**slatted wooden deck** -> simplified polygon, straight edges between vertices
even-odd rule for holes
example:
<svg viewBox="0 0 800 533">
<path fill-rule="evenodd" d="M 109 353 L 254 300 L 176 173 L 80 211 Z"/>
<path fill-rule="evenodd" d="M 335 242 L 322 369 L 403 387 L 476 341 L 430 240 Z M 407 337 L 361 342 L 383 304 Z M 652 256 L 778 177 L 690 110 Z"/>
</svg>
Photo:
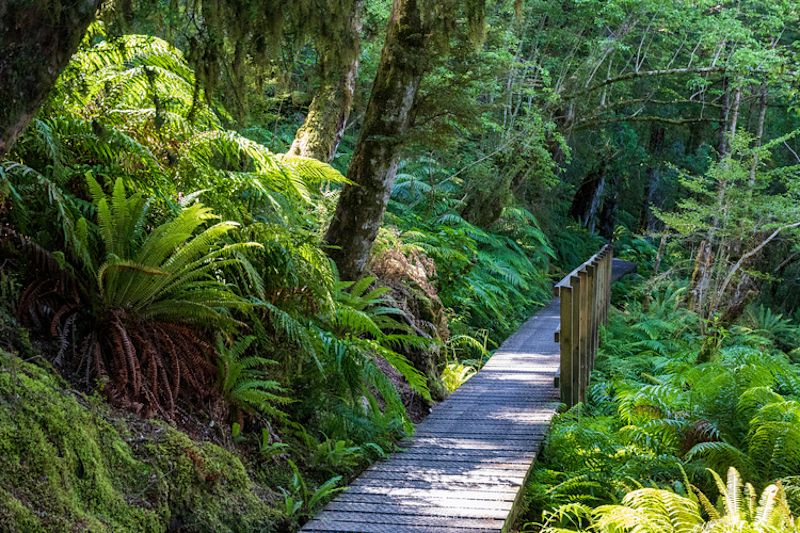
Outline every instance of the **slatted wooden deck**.
<svg viewBox="0 0 800 533">
<path fill-rule="evenodd" d="M 559 347 L 553 338 L 559 323 L 559 305 L 556 299 L 532 317 L 513 335 L 505 341 L 480 372 L 443 402 L 417 427 L 414 437 L 404 444 L 405 450 L 373 465 L 301 530 L 311 532 L 408 533 L 431 532 L 451 532 L 468 533 L 505 531 L 513 522 L 515 508 L 525 481 L 560 402 L 554 378 L 559 367 Z M 630 271 L 632 265 L 614 259 L 614 280 Z"/>
</svg>

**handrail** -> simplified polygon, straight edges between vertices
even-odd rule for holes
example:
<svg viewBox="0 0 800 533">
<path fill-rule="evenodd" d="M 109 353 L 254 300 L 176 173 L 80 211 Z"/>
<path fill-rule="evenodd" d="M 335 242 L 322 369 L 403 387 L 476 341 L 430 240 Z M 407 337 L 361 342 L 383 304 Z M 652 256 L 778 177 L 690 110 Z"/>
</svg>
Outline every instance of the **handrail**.
<svg viewBox="0 0 800 533">
<path fill-rule="evenodd" d="M 585 393 L 599 344 L 599 335 L 600 325 L 607 322 L 610 297 L 613 251 L 610 245 L 604 245 L 598 252 L 571 272 L 554 286 L 554 292 L 560 299 L 560 326 L 557 339 L 560 346 L 560 370 L 559 383 L 561 395 L 561 401 L 570 407 L 585 400 Z"/>
<path fill-rule="evenodd" d="M 587 265 L 593 262 L 601 255 L 607 252 L 611 248 L 610 245 L 606 244 L 596 253 L 587 260 L 565 276 L 553 286 L 555 296 L 559 296 L 558 289 L 563 286 L 569 286 L 571 278 L 578 275 L 581 270 L 585 269 Z"/>
</svg>

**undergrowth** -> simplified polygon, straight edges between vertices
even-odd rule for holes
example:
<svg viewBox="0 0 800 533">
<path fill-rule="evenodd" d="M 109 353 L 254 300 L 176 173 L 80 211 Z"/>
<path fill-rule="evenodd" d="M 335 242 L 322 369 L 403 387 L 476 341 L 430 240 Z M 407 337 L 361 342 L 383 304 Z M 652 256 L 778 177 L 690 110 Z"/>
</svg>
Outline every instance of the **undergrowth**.
<svg viewBox="0 0 800 533">
<path fill-rule="evenodd" d="M 726 327 L 712 323 L 701 336 L 698 316 L 684 307 L 685 284 L 667 279 L 654 283 L 640 283 L 620 309 L 612 311 L 585 401 L 557 417 L 525 493 L 527 504 L 526 527 L 536 530 L 544 523 L 550 532 L 562 527 L 606 531 L 657 531 L 643 524 L 659 505 L 669 505 L 668 498 L 684 498 L 679 503 L 699 517 L 693 523 L 678 526 L 674 531 L 694 531 L 707 520 L 714 531 L 714 514 L 697 498 L 704 493 L 712 503 L 720 493 L 716 477 L 731 468 L 753 485 L 752 497 L 765 491 L 777 498 L 774 507 L 787 506 L 782 524 L 789 524 L 789 508 L 797 515 L 800 505 L 797 475 L 800 470 L 800 436 L 797 423 L 800 410 L 800 367 L 795 363 L 796 351 L 788 351 L 788 339 L 794 339 L 800 327 L 763 308 L 753 307 L 739 324 Z M 758 521 L 736 515 L 737 527 Z M 639 503 L 643 497 L 654 498 L 650 507 Z M 640 519 L 624 522 L 623 515 Z M 785 531 L 779 528 L 753 531 Z"/>
<path fill-rule="evenodd" d="M 550 269 L 556 255 L 533 213 L 520 206 L 507 206 L 493 223 L 480 227 L 464 218 L 464 184 L 448 177 L 449 169 L 440 168 L 436 194 L 405 194 L 419 184 L 412 167 L 398 179 L 387 222 L 369 264 L 373 274 L 354 281 L 340 279 L 321 239 L 344 177 L 327 163 L 270 152 L 266 146 L 228 128 L 231 119 L 219 105 L 196 92 L 196 77 L 181 53 L 162 39 L 138 35 L 107 35 L 101 23 L 93 26 L 41 110 L 0 166 L 0 348 L 15 355 L 4 355 L 3 387 L 21 386 L 17 399 L 2 403 L 3 465 L 2 521 L 20 530 L 290 530 L 298 527 L 367 464 L 393 451 L 433 403 L 458 387 L 484 363 L 492 351 L 532 310 L 550 299 Z M 104 406 L 102 399 L 146 418 L 155 417 L 172 423 L 139 420 Z M 38 361 L 47 371 L 20 361 Z"/>
</svg>

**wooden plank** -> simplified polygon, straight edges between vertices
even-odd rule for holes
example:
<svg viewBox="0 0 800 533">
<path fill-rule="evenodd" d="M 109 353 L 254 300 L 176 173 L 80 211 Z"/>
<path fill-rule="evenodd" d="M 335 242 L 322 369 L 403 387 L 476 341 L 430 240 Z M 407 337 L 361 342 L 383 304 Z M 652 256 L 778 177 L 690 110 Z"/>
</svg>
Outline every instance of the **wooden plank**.
<svg viewBox="0 0 800 533">
<path fill-rule="evenodd" d="M 573 340 L 571 344 L 570 364 L 571 370 L 570 381 L 571 379 L 571 394 L 568 406 L 572 406 L 579 402 L 579 392 L 580 388 L 579 373 L 581 353 L 581 334 L 582 330 L 581 317 L 581 312 L 582 290 L 583 283 L 580 276 L 576 276 L 573 280 L 572 284 L 573 288 L 573 301 L 571 307 L 571 321 L 573 329 Z"/>
<path fill-rule="evenodd" d="M 597 286 L 596 279 L 598 275 L 598 269 L 596 264 L 591 264 L 587 266 L 587 278 L 588 282 L 587 289 L 587 303 L 586 310 L 587 314 L 588 332 L 586 359 L 584 362 L 583 374 L 584 382 L 584 399 L 585 397 L 585 390 L 588 386 L 589 382 L 589 378 L 594 360 L 597 331 L 596 325 L 597 307 Z"/>
<path fill-rule="evenodd" d="M 423 503 L 398 500 L 390 500 L 386 497 L 355 494 L 349 497 L 343 495 L 327 506 L 326 512 L 333 507 L 356 505 L 363 505 L 379 507 L 383 507 L 385 512 L 390 506 L 394 514 L 414 514 L 420 516 L 432 516 L 462 518 L 478 518 L 503 520 L 507 515 L 507 509 L 485 509 L 473 507 L 471 501 L 463 501 L 450 508 L 439 508 Z"/>
<path fill-rule="evenodd" d="M 385 463 L 387 467 L 397 466 L 407 468 L 411 466 L 415 468 L 436 468 L 440 470 L 457 472 L 462 471 L 471 471 L 474 465 L 479 464 L 473 461 L 466 464 L 462 461 L 447 460 L 439 459 L 427 459 L 414 457 L 408 458 L 402 454 Z M 506 462 L 488 463 L 480 465 L 484 468 L 491 468 L 495 470 L 506 470 L 510 471 L 519 470 L 526 470 L 529 464 L 511 461 Z"/>
<path fill-rule="evenodd" d="M 491 477 L 498 477 L 505 480 L 520 480 L 524 473 L 517 469 L 492 468 L 492 465 L 485 465 L 479 468 L 468 468 L 450 465 L 447 469 L 435 466 L 423 465 L 413 465 L 413 471 L 429 474 L 439 474 L 462 475 L 470 478 Z M 397 463 L 393 461 L 381 465 L 374 468 L 374 472 L 409 472 L 411 465 Z"/>
<path fill-rule="evenodd" d="M 425 507 L 429 508 L 428 516 L 490 518 L 504 518 L 514 504 L 513 498 L 504 500 L 488 499 L 478 499 L 472 495 L 468 498 L 458 496 L 459 492 L 449 496 L 436 497 L 428 495 L 427 491 L 419 489 L 405 489 L 417 495 L 375 493 L 351 491 L 342 494 L 342 498 L 338 497 L 318 516 L 322 517 L 327 510 L 335 503 L 357 503 L 382 505 L 387 509 L 396 507 L 407 511 L 414 508 Z M 469 493 L 465 489 L 464 494 Z"/>
<path fill-rule="evenodd" d="M 513 480 L 504 474 L 495 475 L 482 471 L 473 475 L 472 473 L 460 474 L 435 472 L 429 473 L 415 470 L 395 471 L 385 471 L 381 472 L 369 470 L 362 475 L 365 481 L 377 483 L 387 487 L 390 483 L 399 482 L 401 487 L 404 482 L 416 482 L 428 484 L 431 489 L 450 487 L 454 489 L 460 489 L 466 487 L 473 487 L 490 486 L 495 487 L 499 490 L 517 490 L 521 483 Z M 362 481 L 360 476 L 356 483 Z"/>
<path fill-rule="evenodd" d="M 405 448 L 423 447 L 432 445 L 443 446 L 449 445 L 454 448 L 462 449 L 493 450 L 525 451 L 533 448 L 530 443 L 526 443 L 520 444 L 516 442 L 511 442 L 485 439 L 481 438 L 474 438 L 433 437 L 416 437 L 413 442 L 404 445 Z"/>
<path fill-rule="evenodd" d="M 356 494 L 380 496 L 392 501 L 407 501 L 421 503 L 436 503 L 438 507 L 447 508 L 456 508 L 468 499 L 470 508 L 494 509 L 510 507 L 510 503 L 514 501 L 517 492 L 512 493 L 492 490 L 480 491 L 476 489 L 476 485 L 465 484 L 462 488 L 432 489 L 422 490 L 418 487 L 403 486 L 401 482 L 397 482 L 378 487 L 371 484 L 355 484 L 347 488 L 347 493 L 352 495 Z"/>
<path fill-rule="evenodd" d="M 346 511 L 357 513 L 372 512 L 377 513 L 386 512 L 390 507 L 392 514 L 397 515 L 424 516 L 441 517 L 437 510 L 424 505 L 401 505 L 403 504 L 391 505 L 388 509 L 385 501 L 362 502 L 354 501 L 336 501 L 329 504 L 329 510 L 341 512 Z M 455 516 L 463 518 L 472 518 L 485 519 L 492 522 L 498 520 L 502 521 L 504 517 L 502 512 L 492 513 L 495 516 L 482 516 L 481 510 L 471 509 L 466 509 Z M 502 523 L 498 524 L 492 523 L 490 527 L 502 527 Z"/>
<path fill-rule="evenodd" d="M 426 419 L 425 423 L 432 423 L 442 420 L 442 421 L 465 418 L 473 422 L 477 416 L 482 416 L 488 423 L 499 422 L 510 422 L 529 423 L 542 420 L 547 413 L 558 407 L 558 402 L 550 401 L 545 404 L 538 404 L 545 407 L 540 407 L 535 404 L 524 405 L 518 408 L 510 408 L 506 406 L 499 410 L 483 409 L 469 410 L 465 408 L 454 408 L 446 410 L 436 410 Z M 529 406 L 533 408 L 533 412 L 528 412 Z"/>
<path fill-rule="evenodd" d="M 311 521 L 302 528 L 302 531 L 349 533 L 461 533 L 496 532 L 501 530 L 484 528 L 469 529 L 447 526 L 427 526 L 423 525 L 417 526 L 413 525 L 401 526 L 394 524 L 358 524 L 351 522 L 347 522 L 327 519 L 323 517 Z"/>
<path fill-rule="evenodd" d="M 548 422 L 553 407 L 549 407 L 550 413 L 541 411 L 522 417 L 505 420 L 491 419 L 488 418 L 488 412 L 486 419 L 481 421 L 480 427 L 492 426 L 497 427 L 508 426 L 508 428 L 527 428 L 540 426 Z M 418 427 L 418 432 L 422 432 L 431 427 L 436 427 L 440 429 L 447 428 L 458 428 L 463 427 L 462 415 L 468 420 L 470 420 L 468 413 L 459 411 L 451 411 L 452 417 L 445 416 L 451 413 L 439 413 L 432 419 L 426 422 Z M 473 418 L 470 419 L 474 423 L 477 413 L 473 411 Z"/>
<path fill-rule="evenodd" d="M 559 289 L 563 286 L 567 286 L 571 284 L 571 279 L 578 275 L 578 274 L 585 269 L 586 265 L 595 262 L 598 256 L 605 252 L 610 246 L 606 244 L 595 254 L 568 274 L 562 278 L 559 282 L 554 285 L 554 290 Z M 558 292 L 554 292 L 554 296 L 558 296 Z"/>
<path fill-rule="evenodd" d="M 587 362 L 590 332 L 589 331 L 589 314 L 588 310 L 590 305 L 589 278 L 588 272 L 585 270 L 579 273 L 580 283 L 579 328 L 579 336 L 578 340 L 579 348 L 579 356 L 577 362 L 577 381 L 578 397 L 577 401 L 583 402 L 585 398 Z"/>
<path fill-rule="evenodd" d="M 450 527 L 466 529 L 484 529 L 489 528 L 500 529 L 503 525 L 503 520 L 486 518 L 447 517 L 419 515 L 395 514 L 380 512 L 376 509 L 360 512 L 348 508 L 345 512 L 333 510 L 329 511 L 325 518 L 329 520 L 348 522 L 355 522 L 356 524 L 371 523 L 399 525 L 404 525 Z"/>
<path fill-rule="evenodd" d="M 442 479 L 425 480 L 414 477 L 407 473 L 391 473 L 383 472 L 362 476 L 354 483 L 362 484 L 367 482 L 372 483 L 376 481 L 391 481 L 391 486 L 397 488 L 421 489 L 425 491 L 430 490 L 447 490 L 454 492 L 473 491 L 477 494 L 490 493 L 495 496 L 499 496 L 505 498 L 509 496 L 513 499 L 519 489 L 519 485 L 506 482 L 499 477 L 492 480 L 481 478 L 470 480 L 455 476 Z M 393 474 L 397 476 L 394 478 L 388 477 Z M 384 485 L 389 486 L 389 482 Z"/>
<path fill-rule="evenodd" d="M 448 454 L 459 455 L 465 453 L 465 450 L 462 449 L 452 450 L 442 447 L 427 447 L 423 449 L 428 450 L 428 453 L 437 455 Z M 546 433 L 547 429 L 542 427 L 538 432 L 533 435 L 534 439 L 538 436 Z M 420 448 L 413 448 L 404 453 L 417 453 L 414 451 Z M 471 433 L 468 435 L 486 435 L 486 433 Z M 419 437 L 425 437 L 426 435 L 420 433 Z M 451 435 L 440 435 L 443 436 L 453 436 Z"/>
<path fill-rule="evenodd" d="M 512 423 L 522 425 L 530 425 L 544 422 L 540 414 L 528 415 L 519 412 L 485 413 L 476 412 L 471 415 L 467 412 L 459 411 L 453 411 L 452 417 L 447 417 L 447 413 L 437 413 L 430 423 L 444 421 L 455 420 L 462 423 L 473 423 L 477 416 L 484 416 L 487 426 L 491 425 L 498 426 L 505 424 Z M 557 405 L 554 405 L 551 410 L 556 409 Z"/>
</svg>

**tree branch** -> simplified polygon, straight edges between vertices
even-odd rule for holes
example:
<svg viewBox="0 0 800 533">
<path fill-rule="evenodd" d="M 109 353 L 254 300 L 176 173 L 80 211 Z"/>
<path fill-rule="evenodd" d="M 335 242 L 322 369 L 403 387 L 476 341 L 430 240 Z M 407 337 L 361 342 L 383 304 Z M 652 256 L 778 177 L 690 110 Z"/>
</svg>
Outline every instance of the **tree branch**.
<svg viewBox="0 0 800 533">
<path fill-rule="evenodd" d="M 713 67 L 709 67 L 687 68 L 689 67 L 640 71 L 632 71 L 618 76 L 607 78 L 599 83 L 572 94 L 564 97 L 567 100 L 576 98 L 593 92 L 613 83 L 644 77 L 662 76 L 686 74 L 706 74 L 726 71 L 728 67 L 722 66 L 717 66 Z"/>
<path fill-rule="evenodd" d="M 635 99 L 621 100 L 607 104 L 605 107 L 609 109 L 619 107 L 635 104 L 675 105 L 698 105 L 706 107 L 721 108 L 721 104 L 705 101 L 688 99 L 670 100 L 666 100 L 642 98 L 633 98 Z"/>
<path fill-rule="evenodd" d="M 633 115 L 635 116 L 616 117 L 605 119 L 591 119 L 577 123 L 573 128 L 577 130 L 583 129 L 594 126 L 617 123 L 624 122 L 656 122 L 673 125 L 682 125 L 694 123 L 710 122 L 713 120 L 709 118 L 670 118 L 658 116 L 640 115 Z"/>
<path fill-rule="evenodd" d="M 719 291 L 720 297 L 722 297 L 736 272 L 737 272 L 746 261 L 758 253 L 770 242 L 776 238 L 782 231 L 800 226 L 800 222 L 796 222 L 794 223 L 785 225 L 778 228 L 757 246 L 742 256 L 735 264 L 726 277 Z"/>
</svg>

